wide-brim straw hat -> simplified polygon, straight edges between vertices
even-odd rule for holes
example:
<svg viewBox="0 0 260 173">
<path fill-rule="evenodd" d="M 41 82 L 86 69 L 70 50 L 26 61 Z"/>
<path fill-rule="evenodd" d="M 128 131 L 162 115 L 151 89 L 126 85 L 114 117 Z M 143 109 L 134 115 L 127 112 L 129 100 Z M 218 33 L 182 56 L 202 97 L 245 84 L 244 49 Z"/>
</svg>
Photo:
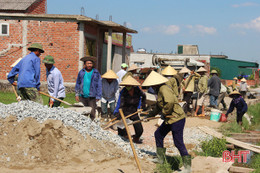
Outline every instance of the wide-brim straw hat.
<svg viewBox="0 0 260 173">
<path fill-rule="evenodd" d="M 119 78 L 113 70 L 111 70 L 107 71 L 103 76 L 102 74 L 102 78 L 109 79 L 115 79 Z"/>
<path fill-rule="evenodd" d="M 196 71 L 199 72 L 207 72 L 207 70 L 205 68 L 201 67 Z"/>
<path fill-rule="evenodd" d="M 241 95 L 238 91 L 234 91 L 228 95 L 230 96 L 228 97 L 231 97 L 233 95 Z"/>
<path fill-rule="evenodd" d="M 164 69 L 162 70 L 161 74 L 164 75 L 168 76 L 172 76 L 176 74 L 177 74 L 177 72 L 174 68 L 169 65 L 170 66 L 168 66 Z"/>
<path fill-rule="evenodd" d="M 212 69 L 211 74 L 217 74 L 219 73 L 215 70 L 213 70 Z"/>
<path fill-rule="evenodd" d="M 154 71 L 152 71 L 145 80 L 142 85 L 143 86 L 153 86 L 162 84 L 167 82 L 168 80 L 168 79 L 158 73 Z"/>
<path fill-rule="evenodd" d="M 15 66 L 20 62 L 22 58 L 20 58 L 14 62 L 10 67 L 14 67 Z"/>
<path fill-rule="evenodd" d="M 236 77 L 232 78 L 235 80 L 238 80 L 238 78 Z"/>
<path fill-rule="evenodd" d="M 138 69 L 138 68 L 139 67 L 134 64 L 130 66 L 128 70 L 128 71 L 132 71 Z"/>
<path fill-rule="evenodd" d="M 181 74 L 186 73 L 190 73 L 190 70 L 188 68 L 184 67 L 178 72 Z"/>
<path fill-rule="evenodd" d="M 89 56 L 85 56 L 87 57 L 82 57 L 80 60 L 84 62 L 87 61 L 92 61 L 94 64 L 97 60 L 97 58 L 95 57 Z"/>
<path fill-rule="evenodd" d="M 241 79 L 242 82 L 246 82 L 247 80 L 244 78 Z"/>
<path fill-rule="evenodd" d="M 120 84 L 120 86 L 140 86 L 141 84 L 135 79 L 131 76 L 127 76 Z"/>
</svg>

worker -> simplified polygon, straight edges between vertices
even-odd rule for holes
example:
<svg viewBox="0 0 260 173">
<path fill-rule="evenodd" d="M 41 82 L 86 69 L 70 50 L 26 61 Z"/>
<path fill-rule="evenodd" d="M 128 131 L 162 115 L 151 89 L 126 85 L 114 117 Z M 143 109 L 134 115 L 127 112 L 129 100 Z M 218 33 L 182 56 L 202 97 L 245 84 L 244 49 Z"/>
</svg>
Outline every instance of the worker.
<svg viewBox="0 0 260 173">
<path fill-rule="evenodd" d="M 170 66 L 168 66 L 164 69 L 162 70 L 161 74 L 169 80 L 170 81 L 166 82 L 166 85 L 170 87 L 173 91 L 177 98 L 178 98 L 179 94 L 177 82 L 176 78 L 173 76 L 177 74 L 177 72 L 174 68 L 169 65 Z"/>
<path fill-rule="evenodd" d="M 246 81 L 248 81 L 244 78 L 242 78 L 241 81 L 239 88 L 239 92 L 240 92 L 244 100 L 246 97 L 246 96 L 248 88 Z"/>
<path fill-rule="evenodd" d="M 205 102 L 207 93 L 208 79 L 207 75 L 206 74 L 207 70 L 205 68 L 201 67 L 197 70 L 197 72 L 200 76 L 198 84 L 198 96 L 197 105 L 194 116 L 198 116 L 197 114 L 199 110 L 200 106 L 201 108 L 201 114 L 198 115 L 201 116 L 205 116 Z"/>
<path fill-rule="evenodd" d="M 210 88 L 209 94 L 210 98 L 210 107 L 218 108 L 217 107 L 217 100 L 220 93 L 221 86 L 221 82 L 219 77 L 218 76 L 218 72 L 216 70 L 212 70 L 211 73 L 212 77 L 209 79 L 208 84 L 208 88 Z"/>
<path fill-rule="evenodd" d="M 97 69 L 94 68 L 94 66 L 96 59 L 95 57 L 84 57 L 80 59 L 80 60 L 84 62 L 84 67 L 83 69 L 79 71 L 78 76 L 76 82 L 75 91 L 76 95 L 75 100 L 78 102 L 82 102 L 84 106 L 88 106 L 92 107 L 90 115 L 91 120 L 95 120 L 96 105 L 96 101 L 97 103 L 101 98 L 102 93 L 102 89 L 101 76 Z"/>
<path fill-rule="evenodd" d="M 126 70 L 128 67 L 129 66 L 125 63 L 122 63 L 121 66 L 121 70 L 119 70 L 116 74 L 118 77 L 117 81 L 118 79 L 118 84 L 120 84 L 124 75 L 127 73 Z"/>
<path fill-rule="evenodd" d="M 148 77 L 145 80 L 141 86 L 152 86 L 157 93 L 158 93 L 158 97 L 156 106 L 149 112 L 148 116 L 155 116 L 159 113 L 161 113 L 164 121 L 160 127 L 156 130 L 154 134 L 156 143 L 156 152 L 158 160 L 157 160 L 160 164 L 164 164 L 166 160 L 166 148 L 164 148 L 164 139 L 171 130 L 173 139 L 175 145 L 179 151 L 182 158 L 186 173 L 187 172 L 191 172 L 191 157 L 188 153 L 183 140 L 183 132 L 185 124 L 186 117 L 184 112 L 182 108 L 179 104 L 178 100 L 172 89 L 165 84 L 169 80 L 158 73 L 152 71 Z"/>
<path fill-rule="evenodd" d="M 223 107 L 223 110 L 227 110 L 227 106 L 226 105 L 225 100 L 224 100 L 227 93 L 227 87 L 221 83 L 221 87 L 219 97 L 218 95 L 217 105 L 219 109 L 220 103 L 221 103 Z"/>
<path fill-rule="evenodd" d="M 236 77 L 234 77 L 232 83 L 232 89 L 233 91 L 237 91 L 237 86 L 238 78 Z"/>
<path fill-rule="evenodd" d="M 62 100 L 65 98 L 65 88 L 63 84 L 63 78 L 61 72 L 53 65 L 55 62 L 53 57 L 49 55 L 47 55 L 43 60 L 42 62 L 45 64 L 46 69 L 46 73 L 48 90 L 49 95 L 51 96 L 59 99 Z M 50 98 L 49 101 L 49 106 L 52 107 L 59 107 L 61 103 L 61 102 L 52 98 Z"/>
<path fill-rule="evenodd" d="M 143 91 L 139 88 L 140 83 L 130 76 L 129 76 L 123 80 L 120 84 L 120 86 L 125 86 L 121 91 L 119 97 L 116 108 L 114 112 L 114 114 L 119 120 L 121 117 L 119 114 L 119 109 L 123 109 L 122 110 L 125 116 L 135 113 L 139 109 L 146 109 L 146 96 Z M 135 134 L 133 137 L 133 142 L 138 144 L 142 143 L 141 139 L 140 138 L 143 132 L 143 127 L 141 123 L 137 123 L 132 126 L 134 126 Z M 120 129 L 118 126 L 118 135 L 127 138 L 127 134 L 126 129 Z M 133 121 L 137 121 L 140 120 L 138 114 L 132 115 L 129 119 Z"/>
<path fill-rule="evenodd" d="M 32 52 L 23 58 L 22 59 L 19 63 L 14 66 L 10 72 L 7 77 L 8 81 L 13 85 L 17 85 L 17 87 L 22 98 L 22 100 L 30 100 L 43 104 L 43 101 L 38 91 L 40 90 L 40 55 L 45 52 L 44 51 L 42 45 L 38 43 L 34 43 L 29 46 L 28 50 Z M 19 74 L 17 83 L 15 82 L 14 81 L 15 77 L 18 73 Z"/>
<path fill-rule="evenodd" d="M 137 73 L 137 71 L 138 67 L 134 64 L 130 66 L 127 73 L 122 77 L 122 81 L 123 80 L 127 77 L 129 76 L 133 77 L 133 75 Z"/>
<path fill-rule="evenodd" d="M 195 87 L 195 80 L 199 78 L 200 76 L 199 74 L 195 73 L 193 72 L 195 71 L 190 71 L 190 74 L 186 79 L 185 77 L 182 83 L 182 89 L 184 94 L 183 95 L 183 101 L 187 102 L 186 103 L 186 105 L 184 107 L 184 112 L 188 114 L 186 115 L 192 115 L 193 109 L 189 108 L 192 106 L 190 106 L 192 101 L 191 98 L 193 94 Z M 189 72 L 187 69 L 186 71 L 183 72 Z M 180 72 L 182 72 L 181 70 Z"/>
<path fill-rule="evenodd" d="M 244 99 L 243 99 L 241 95 L 238 91 L 234 91 L 228 96 L 232 98 L 232 102 L 231 100 L 230 106 L 226 114 L 226 117 L 228 117 L 228 114 L 232 112 L 234 109 L 235 107 L 237 110 L 237 117 L 236 119 L 238 124 L 242 126 L 242 119 L 243 115 L 247 112 L 247 108 L 248 108 L 246 103 Z"/>
<path fill-rule="evenodd" d="M 104 117 L 104 121 L 107 121 L 109 117 L 108 116 L 108 111 L 107 107 L 109 103 L 109 105 L 111 114 L 113 114 L 113 113 L 115 109 L 116 100 L 115 95 L 118 89 L 118 80 L 117 82 L 118 77 L 114 71 L 113 70 L 109 70 L 103 75 L 102 76 L 102 91 L 101 108 L 101 115 L 103 119 Z"/>
</svg>

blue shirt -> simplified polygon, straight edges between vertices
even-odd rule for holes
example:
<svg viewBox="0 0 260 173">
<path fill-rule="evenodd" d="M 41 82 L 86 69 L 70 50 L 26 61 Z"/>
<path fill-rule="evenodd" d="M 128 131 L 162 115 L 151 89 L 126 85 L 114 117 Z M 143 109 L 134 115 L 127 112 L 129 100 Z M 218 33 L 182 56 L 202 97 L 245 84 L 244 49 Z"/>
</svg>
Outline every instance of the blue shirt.
<svg viewBox="0 0 260 173">
<path fill-rule="evenodd" d="M 107 79 L 102 79 L 102 99 L 103 97 L 106 101 L 110 101 L 115 100 L 115 95 L 118 89 L 118 83 L 117 79 L 112 79 L 114 80 L 110 83 L 108 83 Z"/>
<path fill-rule="evenodd" d="M 63 78 L 61 73 L 54 65 L 49 71 L 46 69 L 47 82 L 48 86 L 48 91 L 49 95 L 50 95 L 56 98 L 65 98 L 65 88 L 63 84 Z M 52 100 L 54 101 L 55 100 L 51 98 L 51 100 Z"/>
<path fill-rule="evenodd" d="M 89 97 L 91 82 L 91 78 L 93 71 L 93 69 L 89 72 L 86 71 L 84 77 L 83 92 L 83 93 L 82 97 L 86 98 Z"/>
<path fill-rule="evenodd" d="M 235 102 L 236 99 L 233 98 L 230 104 L 230 106 L 226 114 L 227 115 L 233 111 L 235 109 L 233 108 L 237 108 L 237 113 L 242 113 L 243 111 L 243 113 L 247 112 L 247 110 L 248 108 L 246 103 L 245 100 L 241 97 L 240 96 L 239 101 Z"/>
<path fill-rule="evenodd" d="M 32 52 L 26 56 L 15 66 L 14 66 L 10 72 L 7 77 L 8 81 L 12 84 L 16 75 L 19 74 L 18 79 L 17 86 L 18 84 L 18 89 L 21 88 L 37 88 L 39 91 L 40 83 L 40 58 L 35 55 L 36 54 Z"/>
</svg>

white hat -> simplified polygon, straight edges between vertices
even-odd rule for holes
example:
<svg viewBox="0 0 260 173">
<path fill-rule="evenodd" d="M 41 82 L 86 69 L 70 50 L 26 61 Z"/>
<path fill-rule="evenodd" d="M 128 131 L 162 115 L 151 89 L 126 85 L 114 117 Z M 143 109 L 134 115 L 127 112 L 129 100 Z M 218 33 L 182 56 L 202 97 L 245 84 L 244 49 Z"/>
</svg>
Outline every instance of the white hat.
<svg viewBox="0 0 260 173">
<path fill-rule="evenodd" d="M 127 76 L 120 84 L 120 86 L 138 86 L 141 84 L 131 76 Z"/>
<path fill-rule="evenodd" d="M 247 80 L 244 78 L 241 79 L 242 82 L 246 82 Z"/>
<path fill-rule="evenodd" d="M 158 73 L 154 71 L 152 71 L 145 80 L 142 85 L 143 86 L 150 86 L 159 85 L 167 82 L 168 80 L 168 79 Z"/>
<path fill-rule="evenodd" d="M 169 65 L 170 66 L 168 66 L 164 69 L 162 70 L 161 74 L 164 75 L 172 76 L 176 74 L 177 74 L 177 72 L 174 68 Z"/>
<path fill-rule="evenodd" d="M 205 68 L 201 67 L 196 71 L 199 72 L 207 72 L 207 70 Z"/>
<path fill-rule="evenodd" d="M 188 68 L 184 67 L 178 72 L 181 74 L 186 73 L 190 73 L 190 70 Z"/>
<path fill-rule="evenodd" d="M 102 74 L 102 78 L 109 79 L 115 79 L 119 78 L 113 70 L 111 70 L 107 71 L 103 76 Z"/>
</svg>

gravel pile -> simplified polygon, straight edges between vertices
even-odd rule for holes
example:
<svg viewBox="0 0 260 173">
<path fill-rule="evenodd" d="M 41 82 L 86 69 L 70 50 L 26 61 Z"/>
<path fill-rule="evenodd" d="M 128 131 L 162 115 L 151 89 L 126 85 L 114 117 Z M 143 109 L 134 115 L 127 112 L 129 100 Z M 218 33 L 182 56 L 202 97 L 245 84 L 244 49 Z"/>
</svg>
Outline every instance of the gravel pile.
<svg viewBox="0 0 260 173">
<path fill-rule="evenodd" d="M 131 147 L 130 147 L 129 143 L 124 141 L 118 136 L 109 131 L 104 130 L 100 127 L 100 123 L 98 120 L 93 122 L 90 118 L 83 115 L 74 111 L 69 110 L 61 107 L 55 108 L 50 108 L 31 101 L 22 101 L 18 103 L 14 103 L 7 105 L 0 103 L 0 118 L 5 118 L 10 115 L 16 116 L 19 121 L 24 119 L 28 117 L 34 117 L 37 121 L 41 123 L 48 119 L 61 120 L 65 126 L 71 126 L 78 130 L 85 138 L 87 134 L 96 139 L 101 140 L 105 140 L 111 142 L 115 144 L 121 148 L 126 152 L 132 153 Z M 184 133 L 184 138 L 185 144 L 194 144 L 198 150 L 200 150 L 199 145 L 201 141 L 210 139 L 211 137 L 203 132 L 196 128 L 185 128 Z M 141 147 L 136 146 L 137 152 L 140 157 L 143 157 L 147 155 L 155 155 L 155 148 L 149 146 L 140 148 Z M 179 154 L 178 150 L 175 147 L 171 150 L 173 155 Z"/>
</svg>

